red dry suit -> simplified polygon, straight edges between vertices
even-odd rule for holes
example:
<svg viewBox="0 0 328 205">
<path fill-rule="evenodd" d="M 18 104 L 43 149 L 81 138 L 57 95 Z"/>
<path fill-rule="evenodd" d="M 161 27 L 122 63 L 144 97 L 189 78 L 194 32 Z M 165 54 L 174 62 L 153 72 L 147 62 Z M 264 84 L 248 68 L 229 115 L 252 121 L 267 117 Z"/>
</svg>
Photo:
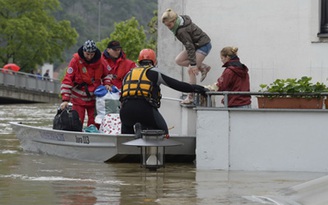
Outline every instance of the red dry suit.
<svg viewBox="0 0 328 205">
<path fill-rule="evenodd" d="M 84 122 L 85 110 L 87 110 L 88 117 L 88 121 L 87 125 L 95 124 L 95 97 L 94 92 L 96 88 L 100 85 L 110 85 L 110 79 L 108 75 L 108 70 L 106 62 L 103 61 L 101 57 L 101 53 L 97 48 L 95 55 L 91 61 L 87 61 L 84 56 L 82 47 L 74 54 L 71 60 L 67 69 L 66 75 L 62 81 L 61 88 L 61 95 L 63 101 L 69 101 L 73 103 L 73 110 L 77 111 L 82 122 Z"/>
</svg>

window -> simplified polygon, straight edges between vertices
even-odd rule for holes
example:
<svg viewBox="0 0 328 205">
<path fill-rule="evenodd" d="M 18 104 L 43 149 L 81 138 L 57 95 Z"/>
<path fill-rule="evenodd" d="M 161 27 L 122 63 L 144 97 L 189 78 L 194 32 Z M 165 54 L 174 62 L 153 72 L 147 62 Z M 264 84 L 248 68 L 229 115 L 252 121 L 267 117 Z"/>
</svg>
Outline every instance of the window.
<svg viewBox="0 0 328 205">
<path fill-rule="evenodd" d="M 321 0 L 321 8 L 320 25 L 320 32 L 318 34 L 319 37 L 328 37 L 328 0 Z"/>
</svg>

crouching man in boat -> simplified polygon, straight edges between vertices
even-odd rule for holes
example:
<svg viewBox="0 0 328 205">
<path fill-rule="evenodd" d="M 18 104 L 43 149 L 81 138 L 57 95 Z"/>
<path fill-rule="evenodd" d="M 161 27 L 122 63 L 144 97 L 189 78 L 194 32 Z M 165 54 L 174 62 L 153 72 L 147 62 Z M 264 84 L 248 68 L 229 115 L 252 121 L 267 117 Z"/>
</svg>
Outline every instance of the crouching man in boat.
<svg viewBox="0 0 328 205">
<path fill-rule="evenodd" d="M 61 87 L 61 93 L 62 99 L 61 110 L 68 106 L 68 102 L 71 102 L 73 105 L 72 109 L 77 111 L 83 124 L 85 116 L 85 111 L 87 111 L 88 119 L 87 126 L 96 125 L 95 120 L 95 97 L 94 92 L 97 87 L 102 84 L 105 85 L 108 90 L 110 89 L 110 78 L 108 74 L 108 70 L 106 62 L 102 60 L 100 50 L 96 46 L 93 40 L 87 40 L 84 45 L 79 48 L 77 53 L 74 54 L 70 62 L 65 76 L 62 82 Z"/>
<path fill-rule="evenodd" d="M 121 130 L 122 134 L 134 134 L 134 125 L 141 126 L 141 129 L 155 129 L 164 130 L 167 135 L 168 133 L 168 128 L 164 119 L 157 109 L 160 107 L 161 94 L 160 85 L 163 84 L 173 89 L 178 91 L 191 93 L 192 92 L 200 93 L 205 95 L 206 90 L 203 86 L 182 82 L 167 76 L 159 72 L 155 66 L 156 64 L 156 55 L 154 51 L 150 49 L 143 49 L 139 54 L 138 60 L 139 66 L 131 70 L 124 78 L 121 93 L 121 104 L 120 117 L 122 125 L 122 129 Z"/>
</svg>

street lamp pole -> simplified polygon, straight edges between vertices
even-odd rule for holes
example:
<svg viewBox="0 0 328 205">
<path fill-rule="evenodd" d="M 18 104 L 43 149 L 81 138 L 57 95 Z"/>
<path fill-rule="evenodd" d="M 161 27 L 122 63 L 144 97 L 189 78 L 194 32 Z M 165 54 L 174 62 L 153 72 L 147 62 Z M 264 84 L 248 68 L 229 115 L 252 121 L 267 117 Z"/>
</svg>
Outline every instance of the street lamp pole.
<svg viewBox="0 0 328 205">
<path fill-rule="evenodd" d="M 100 33 L 100 18 L 101 14 L 100 16 L 101 12 L 101 0 L 99 0 L 98 3 L 98 40 L 99 42 L 101 38 Z"/>
</svg>

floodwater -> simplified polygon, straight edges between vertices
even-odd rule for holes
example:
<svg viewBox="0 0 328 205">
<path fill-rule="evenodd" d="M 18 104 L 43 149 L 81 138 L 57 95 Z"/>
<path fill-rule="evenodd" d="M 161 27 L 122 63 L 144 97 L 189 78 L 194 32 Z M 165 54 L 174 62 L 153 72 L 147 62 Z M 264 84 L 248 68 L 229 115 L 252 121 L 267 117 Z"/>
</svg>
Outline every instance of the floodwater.
<svg viewBox="0 0 328 205">
<path fill-rule="evenodd" d="M 0 205 L 50 205 L 54 204 L 67 205 L 103 205 L 111 204 L 118 205 L 123 204 L 170 205 L 174 204 L 189 205 L 211 205 L 215 204 L 228 205 L 289 204 L 319 205 L 328 204 L 327 195 L 328 186 L 326 173 L 296 172 L 256 172 L 209 170 L 197 170 L 194 164 L 166 164 L 165 168 L 158 169 L 155 173 L 142 168 L 136 163 L 94 163 L 72 160 L 35 153 L 28 153 L 21 150 L 20 145 L 7 122 L 14 121 L 28 122 L 37 126 L 46 126 L 50 127 L 58 105 L 44 104 L 18 104 L 16 105 L 0 105 Z"/>
</svg>

